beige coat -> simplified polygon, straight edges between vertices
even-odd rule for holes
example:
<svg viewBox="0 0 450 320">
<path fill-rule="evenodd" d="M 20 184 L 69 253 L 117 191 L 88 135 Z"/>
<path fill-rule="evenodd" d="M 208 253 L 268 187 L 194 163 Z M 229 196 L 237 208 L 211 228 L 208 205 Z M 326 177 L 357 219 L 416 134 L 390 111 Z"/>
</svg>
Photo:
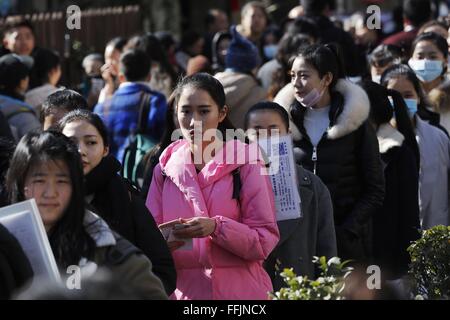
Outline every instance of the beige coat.
<svg viewBox="0 0 450 320">
<path fill-rule="evenodd" d="M 238 73 L 231 71 L 216 73 L 215 77 L 221 82 L 224 87 L 226 96 L 226 104 L 230 109 L 228 116 L 230 120 L 236 128 L 244 129 L 244 118 L 247 111 L 256 103 L 263 101 L 267 98 L 267 93 L 258 83 L 255 79 L 249 75 L 241 73 Z"/>
</svg>

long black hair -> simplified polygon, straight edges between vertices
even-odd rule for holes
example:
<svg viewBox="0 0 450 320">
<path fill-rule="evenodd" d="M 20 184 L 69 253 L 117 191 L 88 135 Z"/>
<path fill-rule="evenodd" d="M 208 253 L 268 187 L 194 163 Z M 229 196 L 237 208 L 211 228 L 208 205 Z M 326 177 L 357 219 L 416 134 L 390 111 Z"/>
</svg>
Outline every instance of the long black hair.
<svg viewBox="0 0 450 320">
<path fill-rule="evenodd" d="M 95 250 L 95 242 L 88 234 L 83 223 L 85 212 L 83 171 L 81 159 L 76 146 L 72 141 L 61 133 L 54 131 L 46 131 L 41 133 L 35 132 L 26 134 L 19 142 L 12 158 L 10 167 L 7 174 L 6 183 L 10 201 L 14 203 L 25 200 L 24 189 L 25 180 L 32 167 L 51 161 L 63 161 L 67 166 L 69 170 L 72 188 L 72 194 L 69 204 L 62 217 L 49 232 L 49 239 L 54 255 L 59 267 L 64 268 L 70 265 L 77 265 L 82 257 L 92 258 Z"/>
<path fill-rule="evenodd" d="M 389 123 L 394 114 L 398 131 L 404 136 L 406 145 L 410 147 L 414 154 L 417 166 L 417 168 L 420 168 L 420 154 L 414 131 L 408 114 L 406 105 L 401 95 L 398 91 L 388 89 L 383 86 L 371 81 L 364 81 L 360 84 L 366 92 L 369 98 L 371 107 L 369 117 L 372 123 L 374 123 L 377 128 L 383 124 Z M 393 105 L 392 107 L 389 101 L 389 97 L 391 97 Z"/>
</svg>

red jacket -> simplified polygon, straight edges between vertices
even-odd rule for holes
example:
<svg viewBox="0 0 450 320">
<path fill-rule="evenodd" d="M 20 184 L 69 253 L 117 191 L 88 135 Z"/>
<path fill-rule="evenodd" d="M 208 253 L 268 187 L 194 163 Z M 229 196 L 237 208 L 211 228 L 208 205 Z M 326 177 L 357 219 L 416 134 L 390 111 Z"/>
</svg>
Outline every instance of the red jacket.
<svg viewBox="0 0 450 320">
<path fill-rule="evenodd" d="M 396 33 L 383 40 L 382 44 L 389 44 L 396 45 L 405 49 L 407 54 L 409 54 L 411 47 L 412 43 L 416 37 L 417 35 L 418 30 L 417 28 L 406 32 L 404 31 L 403 31 Z"/>
</svg>

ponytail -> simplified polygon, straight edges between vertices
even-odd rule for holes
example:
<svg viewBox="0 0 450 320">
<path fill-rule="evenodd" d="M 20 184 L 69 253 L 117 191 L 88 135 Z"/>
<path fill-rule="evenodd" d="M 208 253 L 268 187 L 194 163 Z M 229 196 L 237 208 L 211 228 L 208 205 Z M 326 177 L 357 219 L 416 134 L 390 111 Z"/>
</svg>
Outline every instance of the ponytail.
<svg viewBox="0 0 450 320">
<path fill-rule="evenodd" d="M 394 112 L 398 130 L 405 138 L 405 143 L 410 147 L 414 154 L 416 160 L 417 168 L 420 168 L 420 154 L 418 145 L 415 136 L 414 130 L 412 125 L 407 111 L 407 107 L 401 94 L 397 90 L 388 89 L 388 95 L 392 97 L 394 108 Z"/>
<path fill-rule="evenodd" d="M 337 66 L 337 79 L 345 78 L 345 74 L 344 59 L 341 48 L 338 44 L 332 43 L 331 43 L 323 45 L 327 48 L 334 54 L 336 60 Z"/>
</svg>

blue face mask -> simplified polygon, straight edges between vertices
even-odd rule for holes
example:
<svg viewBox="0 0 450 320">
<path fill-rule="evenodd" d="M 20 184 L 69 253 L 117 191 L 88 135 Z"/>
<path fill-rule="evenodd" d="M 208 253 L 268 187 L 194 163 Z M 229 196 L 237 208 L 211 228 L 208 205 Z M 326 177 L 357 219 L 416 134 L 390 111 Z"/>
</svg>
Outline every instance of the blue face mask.
<svg viewBox="0 0 450 320">
<path fill-rule="evenodd" d="M 409 65 L 414 71 L 417 77 L 423 82 L 430 82 L 442 75 L 443 69 L 443 65 L 442 61 L 438 60 L 430 60 L 426 59 L 416 60 L 411 58 L 408 63 Z"/>
<path fill-rule="evenodd" d="M 408 114 L 409 114 L 410 118 L 412 118 L 415 114 L 416 113 L 418 108 L 417 101 L 416 99 L 404 99 L 404 101 L 406 105 Z M 394 108 L 393 98 L 389 97 L 390 105 L 391 103 L 392 108 Z M 394 117 L 395 119 L 395 115 L 394 113 Z"/>
<path fill-rule="evenodd" d="M 417 104 L 417 100 L 415 99 L 404 99 L 405 102 L 408 110 L 408 113 L 411 119 L 414 116 L 417 111 L 418 107 Z"/>
<path fill-rule="evenodd" d="M 277 53 L 278 47 L 277 45 L 268 45 L 264 46 L 264 55 L 269 59 L 273 59 Z"/>
</svg>

